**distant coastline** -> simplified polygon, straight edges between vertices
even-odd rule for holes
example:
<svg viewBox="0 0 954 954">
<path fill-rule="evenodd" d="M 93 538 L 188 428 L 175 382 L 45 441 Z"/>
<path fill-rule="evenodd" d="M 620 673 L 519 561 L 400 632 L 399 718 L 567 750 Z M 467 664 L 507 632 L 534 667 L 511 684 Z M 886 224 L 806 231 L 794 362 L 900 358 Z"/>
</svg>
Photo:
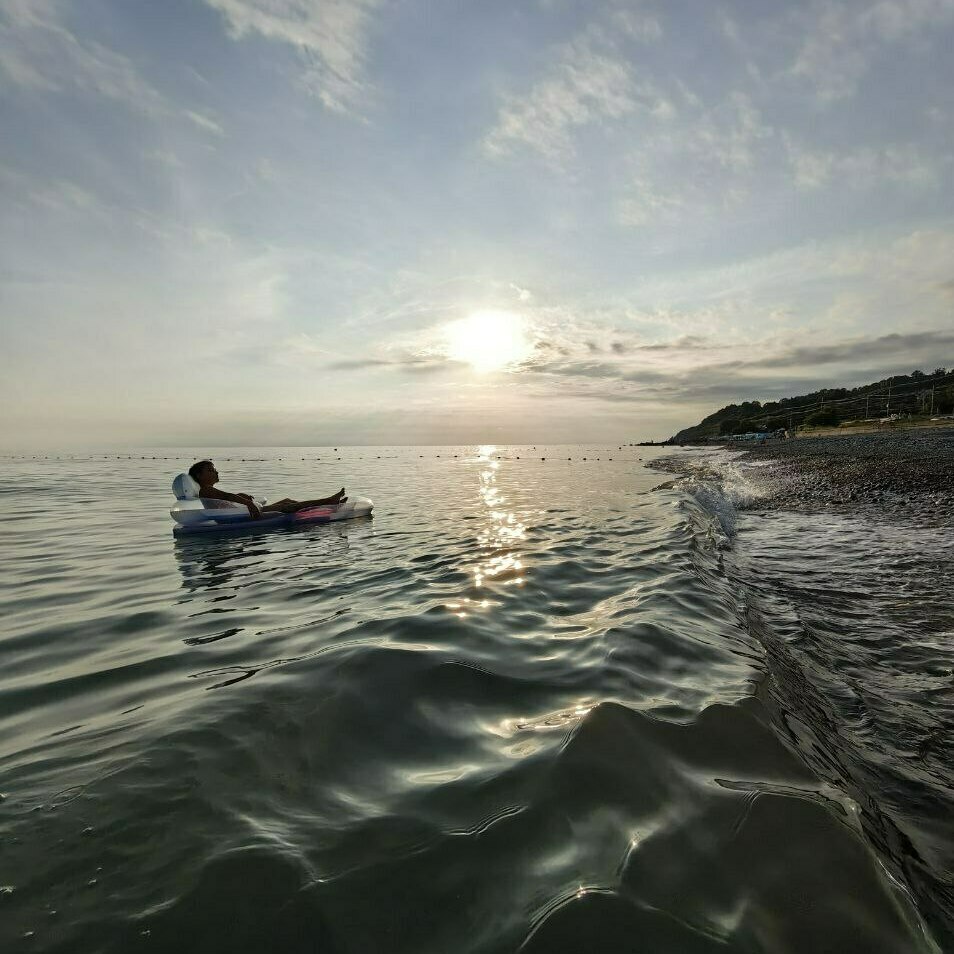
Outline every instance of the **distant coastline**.
<svg viewBox="0 0 954 954">
<path fill-rule="evenodd" d="M 728 405 L 707 416 L 699 423 L 678 432 L 664 444 L 714 443 L 744 436 L 752 438 L 787 433 L 791 436 L 806 434 L 860 433 L 911 427 L 954 427 L 954 371 L 938 368 L 930 374 L 915 371 L 853 388 L 824 389 L 804 395 L 763 403 L 757 400 Z"/>
</svg>

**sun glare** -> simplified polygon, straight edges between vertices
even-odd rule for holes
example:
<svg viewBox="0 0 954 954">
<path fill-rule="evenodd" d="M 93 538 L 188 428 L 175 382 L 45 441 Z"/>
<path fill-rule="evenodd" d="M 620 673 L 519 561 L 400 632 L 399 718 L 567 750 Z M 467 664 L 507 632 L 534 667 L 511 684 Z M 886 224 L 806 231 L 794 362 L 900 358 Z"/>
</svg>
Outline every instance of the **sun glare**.
<svg viewBox="0 0 954 954">
<path fill-rule="evenodd" d="M 528 357 L 532 351 L 532 345 L 528 337 L 523 319 L 518 315 L 504 311 L 479 311 L 447 326 L 447 353 L 450 358 L 470 364 L 477 372 L 488 372 L 500 370 L 516 364 Z"/>
</svg>

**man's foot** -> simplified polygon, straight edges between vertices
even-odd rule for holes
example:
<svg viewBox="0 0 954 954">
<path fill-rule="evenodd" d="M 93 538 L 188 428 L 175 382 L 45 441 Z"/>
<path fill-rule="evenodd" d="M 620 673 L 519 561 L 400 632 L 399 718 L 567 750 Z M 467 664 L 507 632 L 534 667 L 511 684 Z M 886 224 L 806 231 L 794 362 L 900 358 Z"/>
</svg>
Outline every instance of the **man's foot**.
<svg viewBox="0 0 954 954">
<path fill-rule="evenodd" d="M 328 498 L 328 502 L 332 504 L 339 504 L 344 502 L 348 499 L 345 494 L 345 489 L 343 486 L 340 491 Z"/>
</svg>

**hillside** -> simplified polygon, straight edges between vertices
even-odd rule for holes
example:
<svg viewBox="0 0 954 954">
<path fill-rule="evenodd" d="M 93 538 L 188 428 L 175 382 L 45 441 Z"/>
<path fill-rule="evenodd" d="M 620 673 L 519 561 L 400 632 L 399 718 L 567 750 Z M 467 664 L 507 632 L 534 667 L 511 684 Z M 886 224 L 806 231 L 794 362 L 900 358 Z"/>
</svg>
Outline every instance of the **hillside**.
<svg viewBox="0 0 954 954">
<path fill-rule="evenodd" d="M 917 370 L 853 388 L 832 388 L 767 403 L 752 401 L 729 405 L 709 415 L 698 424 L 680 431 L 669 440 L 675 443 L 692 443 L 714 437 L 757 431 L 769 431 L 806 425 L 832 427 L 849 421 L 876 420 L 895 414 L 944 414 L 954 412 L 954 372 L 940 367 L 929 375 Z"/>
</svg>

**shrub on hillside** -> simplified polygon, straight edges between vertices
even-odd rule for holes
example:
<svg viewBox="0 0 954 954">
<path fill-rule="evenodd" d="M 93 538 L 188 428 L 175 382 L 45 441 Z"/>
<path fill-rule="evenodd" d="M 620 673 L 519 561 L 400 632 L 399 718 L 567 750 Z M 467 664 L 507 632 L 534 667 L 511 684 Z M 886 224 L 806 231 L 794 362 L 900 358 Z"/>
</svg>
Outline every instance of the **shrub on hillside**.
<svg viewBox="0 0 954 954">
<path fill-rule="evenodd" d="M 838 422 L 838 415 L 834 408 L 823 408 L 806 416 L 805 423 L 812 426 L 835 426 Z"/>
</svg>

